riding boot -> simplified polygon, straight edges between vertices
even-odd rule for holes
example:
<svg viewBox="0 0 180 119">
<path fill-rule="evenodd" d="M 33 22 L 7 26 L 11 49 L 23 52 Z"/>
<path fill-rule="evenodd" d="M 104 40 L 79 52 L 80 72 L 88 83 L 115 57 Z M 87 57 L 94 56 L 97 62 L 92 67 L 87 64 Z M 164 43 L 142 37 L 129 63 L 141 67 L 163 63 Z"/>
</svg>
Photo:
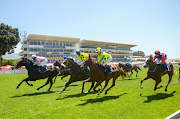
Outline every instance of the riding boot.
<svg viewBox="0 0 180 119">
<path fill-rule="evenodd" d="M 164 72 L 167 71 L 165 64 L 162 64 L 162 67 Z"/>
</svg>

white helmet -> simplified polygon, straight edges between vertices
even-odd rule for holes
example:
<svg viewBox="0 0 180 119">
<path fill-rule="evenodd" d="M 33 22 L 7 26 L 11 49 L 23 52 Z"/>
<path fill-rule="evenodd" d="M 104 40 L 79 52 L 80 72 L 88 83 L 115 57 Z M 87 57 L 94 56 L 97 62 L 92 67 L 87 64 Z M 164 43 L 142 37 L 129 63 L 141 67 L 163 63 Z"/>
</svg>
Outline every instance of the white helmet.
<svg viewBox="0 0 180 119">
<path fill-rule="evenodd" d="M 36 55 L 32 55 L 31 58 L 36 58 Z"/>
</svg>

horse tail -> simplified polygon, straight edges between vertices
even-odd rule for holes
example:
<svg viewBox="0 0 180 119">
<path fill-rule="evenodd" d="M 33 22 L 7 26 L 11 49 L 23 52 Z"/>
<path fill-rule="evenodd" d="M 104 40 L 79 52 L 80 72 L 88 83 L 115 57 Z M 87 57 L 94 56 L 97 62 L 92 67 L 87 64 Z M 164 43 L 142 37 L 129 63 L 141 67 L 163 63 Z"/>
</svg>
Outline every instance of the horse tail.
<svg viewBox="0 0 180 119">
<path fill-rule="evenodd" d="M 137 68 L 141 71 L 143 70 L 139 69 L 141 68 L 137 66 Z"/>
</svg>

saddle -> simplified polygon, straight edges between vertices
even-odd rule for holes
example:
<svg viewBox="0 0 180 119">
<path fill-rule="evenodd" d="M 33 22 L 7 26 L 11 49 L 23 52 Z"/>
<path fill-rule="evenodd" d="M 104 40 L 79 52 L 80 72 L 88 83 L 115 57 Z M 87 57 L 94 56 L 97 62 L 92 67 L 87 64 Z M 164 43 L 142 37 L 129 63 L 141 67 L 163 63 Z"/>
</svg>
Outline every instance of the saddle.
<svg viewBox="0 0 180 119">
<path fill-rule="evenodd" d="M 114 72 L 115 69 L 111 66 L 113 65 L 105 65 L 105 66 L 100 64 L 101 69 L 103 70 L 105 74 L 109 74 L 113 72 Z"/>
<path fill-rule="evenodd" d="M 133 64 L 126 64 L 124 65 L 130 68 L 134 67 L 131 65 Z"/>
<path fill-rule="evenodd" d="M 51 69 L 46 65 L 42 66 L 39 67 L 39 72 L 42 73 L 49 71 Z"/>
</svg>

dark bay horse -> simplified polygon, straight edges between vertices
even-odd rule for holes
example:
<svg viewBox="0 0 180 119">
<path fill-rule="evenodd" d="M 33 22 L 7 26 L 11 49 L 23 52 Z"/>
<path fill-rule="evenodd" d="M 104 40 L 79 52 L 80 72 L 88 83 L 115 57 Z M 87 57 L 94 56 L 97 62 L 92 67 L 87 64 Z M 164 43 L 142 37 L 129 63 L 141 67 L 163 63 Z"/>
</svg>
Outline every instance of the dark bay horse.
<svg viewBox="0 0 180 119">
<path fill-rule="evenodd" d="M 158 85 L 161 81 L 161 77 L 166 74 L 170 75 L 169 76 L 169 80 L 167 85 L 165 89 L 166 92 L 168 87 L 168 86 L 172 79 L 173 74 L 174 76 L 174 71 L 173 66 L 169 61 L 170 68 L 171 66 L 171 71 L 168 71 L 164 72 L 161 66 L 157 64 L 155 64 L 157 63 L 153 61 L 153 57 L 151 54 L 148 60 L 147 59 L 145 66 L 143 67 L 149 67 L 149 69 L 147 73 L 147 76 L 142 80 L 141 81 L 141 88 L 143 88 L 142 83 L 145 82 L 143 81 L 148 79 L 151 78 L 156 81 L 154 89 L 154 91 L 157 89 L 161 88 L 163 86 L 157 87 Z"/>
<path fill-rule="evenodd" d="M 83 81 L 83 78 L 85 79 L 89 78 L 89 75 L 85 75 L 85 77 L 83 77 L 84 74 L 84 70 L 81 70 L 83 69 L 79 66 L 81 65 L 79 65 L 71 59 L 70 58 L 66 58 L 65 60 L 66 68 L 70 68 L 71 72 L 70 75 L 70 79 L 69 80 L 65 85 L 59 92 L 60 95 L 64 90 L 65 92 L 65 90 L 72 82 Z M 90 87 L 89 92 L 91 89 Z"/>
<path fill-rule="evenodd" d="M 65 82 L 67 81 L 63 80 L 63 78 L 68 77 L 66 76 L 70 75 L 70 68 L 65 68 L 61 65 L 62 63 L 61 62 L 57 60 L 57 62 L 56 60 L 53 64 L 54 66 L 58 66 L 59 68 L 60 74 L 56 75 L 58 76 L 62 76 L 61 79 L 62 80 Z M 55 83 L 57 77 L 55 77 L 54 82 Z"/>
<path fill-rule="evenodd" d="M 28 71 L 28 78 L 25 79 L 21 81 L 18 85 L 16 89 L 18 89 L 21 84 L 25 81 L 29 86 L 33 86 L 33 85 L 28 83 L 28 81 L 34 81 L 42 79 L 48 78 L 46 83 L 37 89 L 38 90 L 46 85 L 50 83 L 50 86 L 48 90 L 49 92 L 51 88 L 53 83 L 52 80 L 59 72 L 59 69 L 55 67 L 50 67 L 52 68 L 48 71 L 41 74 L 37 70 L 38 67 L 33 65 L 33 62 L 30 60 L 26 58 L 22 58 L 22 60 L 17 63 L 16 68 L 18 68 L 22 66 L 25 66 Z"/>
<path fill-rule="evenodd" d="M 134 69 L 137 73 L 136 74 L 136 78 L 138 74 L 138 69 L 141 71 L 142 71 L 136 64 L 132 64 L 132 67 L 131 68 L 122 63 L 119 63 L 119 66 L 121 69 L 122 67 L 125 72 L 131 72 L 130 77 L 133 73 L 133 71 Z"/>
<path fill-rule="evenodd" d="M 111 87 L 106 90 L 105 94 L 107 94 L 107 93 L 111 88 L 115 86 L 115 82 L 117 78 L 121 75 L 122 77 L 126 76 L 126 73 L 122 70 L 121 69 L 118 65 L 114 64 L 112 64 L 112 66 L 115 70 L 115 71 L 107 75 L 107 77 L 105 75 L 105 74 L 100 65 L 96 63 L 96 61 L 89 55 L 90 56 L 86 58 L 84 64 L 85 65 L 89 66 L 90 68 L 90 78 L 83 82 L 85 83 L 86 81 L 97 82 L 94 88 L 93 88 L 98 94 L 99 95 L 106 87 L 107 86 L 110 79 L 113 78 L 113 82 L 111 86 Z M 96 88 L 105 80 L 105 82 L 105 84 L 103 88 L 98 92 L 96 89 Z M 106 81 L 105 78 L 105 76 L 106 78 Z"/>
<path fill-rule="evenodd" d="M 179 68 L 179 81 L 180 79 L 180 67 Z M 180 65 L 180 63 L 178 64 Z"/>
</svg>

